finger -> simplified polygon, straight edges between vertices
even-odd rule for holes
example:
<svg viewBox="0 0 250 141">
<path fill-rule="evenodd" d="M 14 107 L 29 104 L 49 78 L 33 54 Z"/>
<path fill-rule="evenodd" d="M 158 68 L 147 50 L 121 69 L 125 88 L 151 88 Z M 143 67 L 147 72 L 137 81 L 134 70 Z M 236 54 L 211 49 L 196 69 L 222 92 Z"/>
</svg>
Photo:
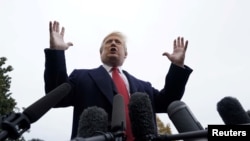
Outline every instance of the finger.
<svg viewBox="0 0 250 141">
<path fill-rule="evenodd" d="M 62 27 L 60 34 L 63 38 L 64 37 L 65 29 L 66 28 Z"/>
<path fill-rule="evenodd" d="M 181 37 L 181 47 L 185 47 L 184 44 L 184 39 L 185 38 Z"/>
<path fill-rule="evenodd" d="M 68 42 L 67 45 L 69 46 L 73 46 L 73 43 L 72 42 Z"/>
<path fill-rule="evenodd" d="M 54 21 L 52 25 L 52 31 L 56 31 L 56 21 Z"/>
<path fill-rule="evenodd" d="M 185 43 L 185 48 L 184 46 L 185 50 L 186 50 L 188 46 L 188 39 Z"/>
<path fill-rule="evenodd" d="M 59 32 L 59 22 L 56 22 L 56 30 L 54 31 Z"/>
<path fill-rule="evenodd" d="M 178 37 L 177 40 L 177 47 L 180 47 L 180 37 Z"/>
<path fill-rule="evenodd" d="M 52 30 L 52 22 L 50 20 L 49 25 L 49 31 L 51 34 Z"/>
<path fill-rule="evenodd" d="M 165 52 L 161 55 L 169 57 L 171 55 L 167 52 Z"/>
<path fill-rule="evenodd" d="M 177 43 L 176 38 L 173 43 L 174 50 L 177 46 Z"/>
</svg>

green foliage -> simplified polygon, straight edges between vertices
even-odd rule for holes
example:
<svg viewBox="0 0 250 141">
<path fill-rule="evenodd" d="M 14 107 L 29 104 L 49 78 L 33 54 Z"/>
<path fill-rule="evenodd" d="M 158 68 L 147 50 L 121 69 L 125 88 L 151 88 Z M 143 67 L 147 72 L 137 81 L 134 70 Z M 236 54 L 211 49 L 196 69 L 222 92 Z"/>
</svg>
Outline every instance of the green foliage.
<svg viewBox="0 0 250 141">
<path fill-rule="evenodd" d="M 0 115 L 5 115 L 13 111 L 13 110 L 16 105 L 15 99 L 12 98 L 11 95 L 12 94 L 9 89 L 10 89 L 11 79 L 11 78 L 7 73 L 12 71 L 14 69 L 10 65 L 6 67 L 4 67 L 5 61 L 8 59 L 4 57 L 1 57 L 0 60 Z"/>
<path fill-rule="evenodd" d="M 16 101 L 11 96 L 12 93 L 10 91 L 11 82 L 11 78 L 7 73 L 12 71 L 13 70 L 12 66 L 8 65 L 7 67 L 4 67 L 5 63 L 7 60 L 7 58 L 5 57 L 1 57 L 0 60 L 0 116 L 7 115 L 14 111 L 14 109 L 20 109 L 16 107 Z M 25 141 L 25 138 L 22 136 L 17 139 L 5 139 L 5 141 Z M 43 141 L 45 140 L 37 139 L 32 139 L 28 141 Z M 0 128 L 0 133 L 2 129 Z M 2 118 L 1 116 L 0 119 Z M 1 127 L 1 124 L 0 126 Z"/>
</svg>

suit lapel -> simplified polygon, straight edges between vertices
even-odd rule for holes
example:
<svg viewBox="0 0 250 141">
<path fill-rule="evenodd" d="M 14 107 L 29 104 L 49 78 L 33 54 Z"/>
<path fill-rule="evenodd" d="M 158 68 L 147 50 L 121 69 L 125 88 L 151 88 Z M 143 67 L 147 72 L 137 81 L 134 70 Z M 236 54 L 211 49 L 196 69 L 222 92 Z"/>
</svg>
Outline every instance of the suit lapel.
<svg viewBox="0 0 250 141">
<path fill-rule="evenodd" d="M 112 105 L 113 102 L 113 94 L 118 92 L 117 91 L 116 88 L 115 89 L 114 84 L 110 76 L 105 69 L 101 66 L 100 67 L 94 70 L 89 72 L 90 75 L 97 85 L 98 87 L 108 100 Z"/>
<path fill-rule="evenodd" d="M 130 89 L 130 94 L 132 94 L 136 92 L 137 92 L 136 83 L 134 82 L 136 82 L 132 76 L 126 71 L 123 70 L 123 72 L 126 76 L 127 77 Z"/>
</svg>

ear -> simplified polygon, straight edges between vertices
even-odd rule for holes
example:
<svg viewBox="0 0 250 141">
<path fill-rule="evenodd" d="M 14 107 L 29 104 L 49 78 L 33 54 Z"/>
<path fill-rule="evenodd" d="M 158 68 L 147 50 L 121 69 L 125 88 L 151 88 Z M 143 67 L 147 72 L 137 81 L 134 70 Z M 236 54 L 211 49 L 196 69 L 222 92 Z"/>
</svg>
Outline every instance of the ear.
<svg viewBox="0 0 250 141">
<path fill-rule="evenodd" d="M 127 58 L 128 53 L 126 51 L 125 54 L 124 58 Z"/>
</svg>

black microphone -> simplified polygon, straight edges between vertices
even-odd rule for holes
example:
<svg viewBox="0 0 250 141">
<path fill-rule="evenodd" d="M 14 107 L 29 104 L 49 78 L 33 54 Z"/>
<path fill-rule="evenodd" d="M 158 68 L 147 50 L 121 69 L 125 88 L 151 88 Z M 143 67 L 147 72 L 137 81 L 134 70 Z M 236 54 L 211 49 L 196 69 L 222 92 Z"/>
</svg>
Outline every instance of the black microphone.
<svg viewBox="0 0 250 141">
<path fill-rule="evenodd" d="M 114 96 L 113 103 L 112 116 L 111 127 L 111 131 L 115 132 L 116 131 L 120 130 L 124 131 L 126 128 L 126 122 L 125 107 L 124 100 L 122 96 L 123 95 L 118 94 Z"/>
<path fill-rule="evenodd" d="M 245 111 L 243 107 L 237 99 L 233 97 L 227 96 L 220 100 L 217 104 L 217 110 L 222 119 L 226 125 L 246 124 L 250 123 L 250 118 L 246 111 Z"/>
<path fill-rule="evenodd" d="M 108 115 L 105 110 L 101 108 L 96 106 L 92 106 L 85 109 L 80 116 L 79 124 L 78 128 L 77 137 L 76 137 L 70 141 L 110 141 L 114 139 L 114 135 L 108 132 L 107 133 L 108 127 Z"/>
<path fill-rule="evenodd" d="M 115 140 L 118 141 L 123 141 L 126 137 L 125 138 L 126 121 L 125 108 L 125 104 L 123 96 L 120 94 L 116 94 L 113 99 L 113 106 L 112 113 L 111 128 L 111 132 L 113 132 L 116 137 Z"/>
<path fill-rule="evenodd" d="M 178 132 L 182 133 L 186 132 L 195 131 L 204 130 L 200 123 L 193 114 L 190 110 L 189 108 L 184 102 L 176 100 L 177 101 L 174 101 L 168 106 L 167 111 L 169 117 L 175 126 L 178 131 Z M 195 137 L 191 140 L 194 141 L 200 141 L 207 140 L 207 138 L 206 137 L 202 138 L 197 138 L 194 136 Z M 187 141 L 186 139 L 185 141 Z"/>
<path fill-rule="evenodd" d="M 108 130 L 108 115 L 105 110 L 101 108 L 96 106 L 92 106 L 85 109 L 80 116 L 80 118 L 79 123 L 77 136 L 80 137 L 86 138 L 87 137 L 91 137 L 101 133 L 107 132 Z"/>
<path fill-rule="evenodd" d="M 35 122 L 39 119 L 60 101 L 69 93 L 71 89 L 71 85 L 68 83 L 64 83 L 59 86 L 38 100 L 23 111 L 23 113 L 11 113 L 4 118 L 1 124 L 2 124 L 2 129 L 3 129 L 0 134 L 0 140 L 8 138 L 16 139 L 20 137 L 22 133 L 26 131 L 30 128 L 30 124 Z"/>
<path fill-rule="evenodd" d="M 250 110 L 247 110 L 247 113 L 250 118 Z"/>
<path fill-rule="evenodd" d="M 81 115 L 79 122 L 78 133 L 77 137 L 70 141 L 124 141 L 125 139 L 125 128 L 126 124 L 125 109 L 124 100 L 122 96 L 123 95 L 118 94 L 114 96 L 113 101 L 112 117 L 111 126 L 111 132 L 107 132 L 108 122 L 108 114 L 101 108 L 97 108 L 96 106 L 85 109 Z"/>
<path fill-rule="evenodd" d="M 58 103 L 67 95 L 68 95 L 72 87 L 71 86 L 69 83 L 63 83 L 54 89 L 37 101 L 24 110 L 23 112 L 29 119 L 31 123 L 33 123 L 37 121 L 39 119 L 47 112 Z"/>
<path fill-rule="evenodd" d="M 166 141 L 181 140 L 186 139 L 184 140 L 190 139 L 190 141 L 197 141 L 197 140 L 199 138 L 207 138 L 208 132 L 207 130 L 198 130 L 194 131 L 190 131 L 177 134 L 173 134 L 159 135 L 154 139 L 152 140 L 155 141 Z M 200 140 L 202 139 L 198 140 L 199 141 L 202 141 L 206 139 Z"/>
<path fill-rule="evenodd" d="M 129 114 L 131 122 L 132 132 L 135 138 L 135 141 L 149 141 L 156 137 L 157 135 L 157 131 L 156 126 L 154 120 L 154 116 L 152 108 L 151 102 L 148 95 L 145 93 L 137 92 L 133 94 L 132 94 L 130 98 L 129 105 Z"/>
</svg>

